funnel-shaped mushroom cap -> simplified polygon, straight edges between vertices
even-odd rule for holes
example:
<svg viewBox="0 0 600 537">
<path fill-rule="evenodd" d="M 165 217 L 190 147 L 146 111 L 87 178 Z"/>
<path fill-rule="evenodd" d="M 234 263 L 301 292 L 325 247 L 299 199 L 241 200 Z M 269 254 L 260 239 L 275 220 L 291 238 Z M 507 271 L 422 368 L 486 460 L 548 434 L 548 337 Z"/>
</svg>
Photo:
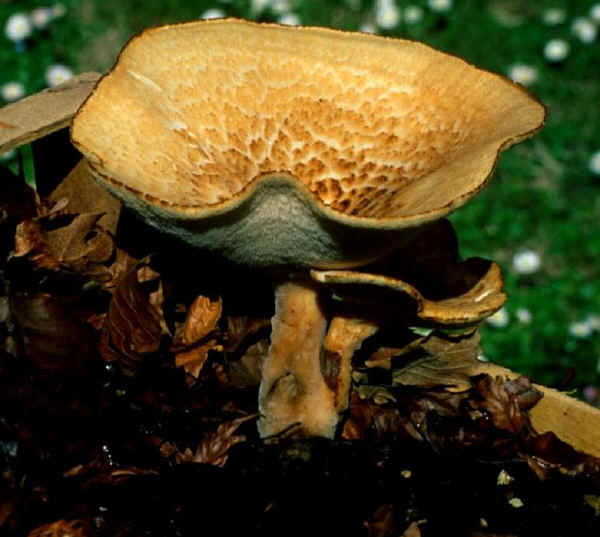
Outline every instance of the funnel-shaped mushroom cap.
<svg viewBox="0 0 600 537">
<path fill-rule="evenodd" d="M 111 72 L 103 79 L 75 117 L 71 139 L 90 161 L 94 175 L 153 223 L 193 243 L 218 249 L 233 260 L 257 264 L 288 263 L 325 267 L 349 266 L 374 258 L 390 247 L 389 231 L 414 226 L 449 213 L 480 190 L 492 172 L 500 151 L 534 133 L 544 122 L 545 108 L 512 82 L 416 42 L 324 29 L 264 25 L 237 20 L 216 20 L 148 29 L 129 43 Z"/>
</svg>

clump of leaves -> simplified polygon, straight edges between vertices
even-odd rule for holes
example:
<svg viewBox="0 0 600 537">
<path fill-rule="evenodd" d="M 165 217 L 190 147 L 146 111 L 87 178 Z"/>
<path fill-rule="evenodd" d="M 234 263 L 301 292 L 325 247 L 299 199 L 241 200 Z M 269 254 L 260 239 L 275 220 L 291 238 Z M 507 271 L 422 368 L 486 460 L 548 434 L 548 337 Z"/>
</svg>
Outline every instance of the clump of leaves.
<svg viewBox="0 0 600 537">
<path fill-rule="evenodd" d="M 450 527 L 465 535 L 489 535 L 513 528 L 559 535 L 566 527 L 564 513 L 573 514 L 570 530 L 584 532 L 599 525 L 592 498 L 599 496 L 600 461 L 575 451 L 550 433 L 537 434 L 528 414 L 542 396 L 528 380 L 469 374 L 477 360 L 479 336 L 474 325 L 454 333 L 387 324 L 356 353 L 350 406 L 335 440 L 293 438 L 282 435 L 265 444 L 256 434 L 257 388 L 269 338 L 270 295 L 263 302 L 219 267 L 203 265 L 189 273 L 169 261 L 173 254 L 134 233 L 135 224 L 125 218 L 115 223 L 120 211 L 98 195 L 98 208 L 74 187 L 59 186 L 48 200 L 13 181 L 2 188 L 15 190 L 3 206 L 2 234 L 12 239 L 1 260 L 5 312 L 0 319 L 4 340 L 0 353 L 0 476 L 0 527 L 8 535 L 50 536 L 133 535 L 194 535 L 218 526 L 221 533 L 243 532 L 250 535 L 325 533 L 378 536 L 440 534 Z M 509 486 L 498 487 L 496 474 L 503 468 L 514 478 Z M 85 177 L 85 167 L 77 164 L 77 178 Z"/>
</svg>

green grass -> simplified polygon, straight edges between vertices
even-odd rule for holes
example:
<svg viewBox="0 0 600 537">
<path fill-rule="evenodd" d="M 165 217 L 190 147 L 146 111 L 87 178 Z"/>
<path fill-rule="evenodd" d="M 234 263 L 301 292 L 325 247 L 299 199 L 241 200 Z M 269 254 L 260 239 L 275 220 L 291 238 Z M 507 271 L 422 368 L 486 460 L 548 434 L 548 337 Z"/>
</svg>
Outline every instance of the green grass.
<svg viewBox="0 0 600 537">
<path fill-rule="evenodd" d="M 538 81 L 529 89 L 548 106 L 550 113 L 546 127 L 539 135 L 504 154 L 492 182 L 485 191 L 451 216 L 459 235 L 464 256 L 474 255 L 492 258 L 503 266 L 509 300 L 506 307 L 512 319 L 505 328 L 483 327 L 483 348 L 487 358 L 534 376 L 541 381 L 552 384 L 562 381 L 573 367 L 576 373 L 574 387 L 600 383 L 596 369 L 600 353 L 600 337 L 597 331 L 587 338 L 577 338 L 569 333 L 569 324 L 600 312 L 600 284 L 598 266 L 600 259 L 600 178 L 587 170 L 591 153 L 600 150 L 600 38 L 590 45 L 579 42 L 569 31 L 574 16 L 585 16 L 593 2 L 557 0 L 553 2 L 459 0 L 445 17 L 431 12 L 422 1 L 396 3 L 424 5 L 425 19 L 413 26 L 401 25 L 385 34 L 419 40 L 459 56 L 481 67 L 504 74 L 512 63 L 527 63 L 538 69 Z M 219 7 L 228 15 L 248 18 L 252 15 L 248 1 L 66 0 L 67 16 L 53 22 L 46 31 L 35 33 L 25 53 L 17 54 L 9 40 L 0 37 L 0 85 L 10 80 L 21 80 L 30 94 L 45 87 L 44 69 L 55 61 L 71 66 L 76 72 L 108 69 L 125 40 L 146 26 L 199 18 L 207 8 Z M 303 24 L 329 26 L 353 30 L 372 17 L 373 2 L 364 0 L 328 1 L 306 0 L 292 3 Z M 540 253 L 543 265 L 537 273 L 523 278 L 511 269 L 512 256 L 525 248 Z M 549 39 L 560 36 L 571 43 L 571 55 L 558 67 L 544 61 L 543 46 Z M 0 3 L 0 25 L 12 13 L 47 4 L 42 1 L 27 0 Z M 553 28 L 544 24 L 539 16 L 545 7 L 563 7 L 567 13 L 567 22 Z M 514 316 L 517 308 L 527 307 L 533 316 L 530 324 L 519 323 Z M 266 10 L 259 20 L 276 20 L 277 14 Z"/>
</svg>

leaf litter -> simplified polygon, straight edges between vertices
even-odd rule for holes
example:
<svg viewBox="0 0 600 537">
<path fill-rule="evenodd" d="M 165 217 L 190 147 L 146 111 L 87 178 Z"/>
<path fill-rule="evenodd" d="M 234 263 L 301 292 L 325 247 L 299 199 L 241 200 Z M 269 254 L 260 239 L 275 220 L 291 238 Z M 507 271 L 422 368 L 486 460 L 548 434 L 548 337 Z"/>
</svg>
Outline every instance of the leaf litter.
<svg viewBox="0 0 600 537">
<path fill-rule="evenodd" d="M 433 328 L 422 336 L 396 325 L 383 327 L 354 357 L 355 374 L 349 407 L 335 440 L 281 438 L 267 445 L 259 441 L 256 429 L 256 395 L 262 361 L 268 351 L 270 307 L 252 303 L 243 312 L 244 298 L 219 270 L 203 265 L 181 279 L 162 269 L 174 252 L 157 251 L 148 239 L 146 251 L 128 249 L 116 224 L 120 209 L 99 198 L 97 209 L 89 197 L 77 203 L 77 194 L 65 186 L 49 201 L 30 193 L 5 197 L 1 232 L 15 241 L 2 245 L 2 293 L 7 310 L 0 320 L 0 457 L 2 488 L 0 499 L 0 527 L 6 536 L 193 535 L 217 526 L 226 533 L 302 535 L 316 532 L 380 537 L 455 534 L 467 535 L 530 534 L 591 534 L 600 528 L 596 498 L 600 496 L 600 460 L 575 451 L 551 433 L 537 434 L 527 413 L 542 397 L 529 380 L 466 374 L 480 352 L 476 326 L 453 335 Z M 500 469 L 515 478 L 503 487 L 496 485 Z M 514 497 L 524 502 L 518 510 L 510 506 Z M 446 257 L 457 264 L 453 245 Z M 418 283 L 421 272 L 406 275 Z M 442 292 L 430 283 L 432 297 Z M 454 283 L 464 297 L 464 284 Z"/>
</svg>

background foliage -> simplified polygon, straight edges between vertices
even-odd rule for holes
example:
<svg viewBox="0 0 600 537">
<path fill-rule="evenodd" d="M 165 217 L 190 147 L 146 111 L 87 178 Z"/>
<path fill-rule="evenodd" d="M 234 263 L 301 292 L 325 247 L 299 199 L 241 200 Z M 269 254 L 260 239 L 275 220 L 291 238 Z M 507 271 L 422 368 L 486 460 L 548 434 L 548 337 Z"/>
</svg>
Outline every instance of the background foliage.
<svg viewBox="0 0 600 537">
<path fill-rule="evenodd" d="M 596 401 L 594 385 L 599 383 L 600 339 L 598 335 L 600 308 L 600 283 L 597 276 L 600 245 L 597 222 L 600 211 L 600 176 L 591 169 L 590 160 L 600 149 L 600 68 L 600 38 L 585 43 L 573 33 L 572 24 L 577 17 L 587 17 L 594 3 L 586 0 L 529 1 L 525 0 L 455 0 L 449 10 L 435 11 L 436 1 L 397 1 L 393 4 L 401 15 L 408 5 L 422 7 L 423 19 L 412 23 L 401 20 L 390 29 L 376 28 L 378 33 L 418 40 L 462 57 L 480 67 L 508 75 L 513 64 L 525 64 L 535 69 L 536 79 L 528 89 L 545 103 L 550 113 L 546 127 L 539 135 L 504 154 L 489 188 L 453 215 L 464 257 L 477 255 L 494 259 L 503 266 L 509 299 L 504 320 L 484 327 L 483 347 L 486 358 L 534 376 L 539 381 L 556 385 L 576 374 L 567 386 L 586 389 L 587 400 Z M 224 15 L 274 21 L 287 14 L 294 13 L 303 25 L 320 25 L 352 30 L 374 24 L 379 10 L 391 3 L 366 0 L 311 0 L 258 2 L 246 0 L 64 0 L 65 14 L 51 21 L 45 29 L 34 30 L 21 53 L 4 34 L 0 39 L 0 85 L 18 80 L 29 94 L 46 87 L 46 68 L 59 62 L 76 72 L 108 69 L 126 40 L 146 26 L 201 18 L 209 9 L 219 9 Z M 0 26 L 15 12 L 30 13 L 35 7 L 48 7 L 52 3 L 44 0 L 0 1 Z M 562 62 L 550 62 L 544 55 L 545 43 L 558 37 L 570 44 L 570 52 Z M 530 274 L 520 274 L 513 264 L 514 256 L 525 251 L 533 252 L 541 261 L 539 268 Z M 548 8 L 564 9 L 564 22 L 551 25 L 543 20 Z M 14 167 L 15 161 L 7 157 L 5 163 Z"/>
</svg>

